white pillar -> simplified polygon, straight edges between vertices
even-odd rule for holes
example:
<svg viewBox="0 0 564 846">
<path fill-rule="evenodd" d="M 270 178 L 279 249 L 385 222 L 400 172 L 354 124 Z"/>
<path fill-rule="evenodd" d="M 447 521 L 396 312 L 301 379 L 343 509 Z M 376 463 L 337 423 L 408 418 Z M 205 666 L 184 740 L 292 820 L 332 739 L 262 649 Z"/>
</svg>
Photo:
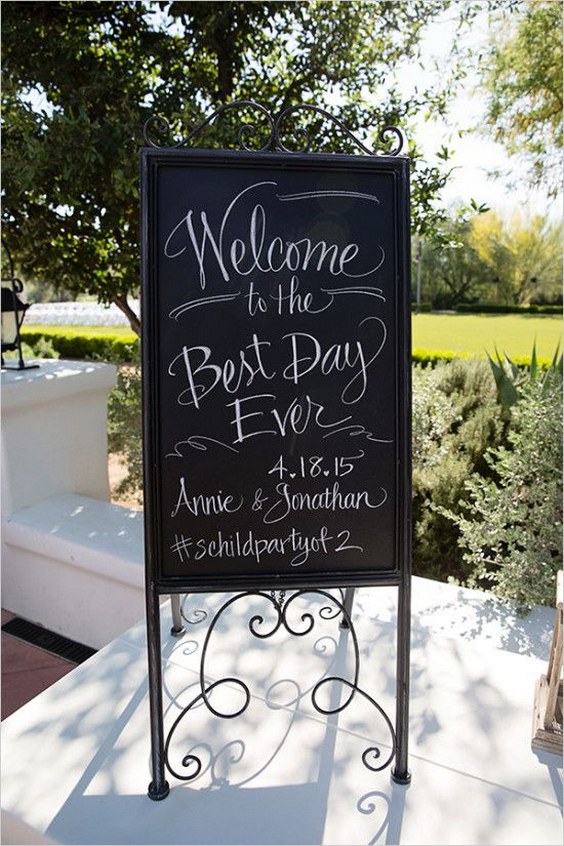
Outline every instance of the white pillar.
<svg viewBox="0 0 564 846">
<path fill-rule="evenodd" d="M 74 493 L 108 501 L 110 497 L 107 454 L 107 397 L 116 381 L 116 369 L 114 365 L 102 363 L 55 360 L 43 360 L 37 369 L 21 370 L 3 370 L 1 375 L 2 401 L 2 519 L 6 518 L 25 507 L 57 494 Z"/>
</svg>

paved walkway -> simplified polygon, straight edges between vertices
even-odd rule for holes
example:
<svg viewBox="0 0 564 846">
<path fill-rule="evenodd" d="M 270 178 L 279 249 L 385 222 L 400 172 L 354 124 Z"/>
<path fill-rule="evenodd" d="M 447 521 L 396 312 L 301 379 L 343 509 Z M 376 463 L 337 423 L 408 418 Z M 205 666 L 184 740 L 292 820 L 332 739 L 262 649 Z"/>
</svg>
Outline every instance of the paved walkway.
<svg viewBox="0 0 564 846">
<path fill-rule="evenodd" d="M 75 668 L 76 664 L 28 643 L 2 631 L 1 638 L 1 719 L 4 719 Z M 2 626 L 16 615 L 2 608 L 1 619 Z"/>
</svg>

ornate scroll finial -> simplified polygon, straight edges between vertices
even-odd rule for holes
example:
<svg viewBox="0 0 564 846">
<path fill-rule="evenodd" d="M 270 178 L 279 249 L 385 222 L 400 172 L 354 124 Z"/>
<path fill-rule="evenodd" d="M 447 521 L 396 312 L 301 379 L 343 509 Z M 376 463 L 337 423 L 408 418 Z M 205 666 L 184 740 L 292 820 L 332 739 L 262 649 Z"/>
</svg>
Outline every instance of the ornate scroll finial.
<svg viewBox="0 0 564 846">
<path fill-rule="evenodd" d="M 279 151 L 289 153 L 309 153 L 312 142 L 310 131 L 302 125 L 290 126 L 282 139 L 284 125 L 288 125 L 289 118 L 306 113 L 317 115 L 329 121 L 334 125 L 365 154 L 374 156 L 379 155 L 399 156 L 406 145 L 405 135 L 398 127 L 387 125 L 379 132 L 380 141 L 387 143 L 391 135 L 395 137 L 397 143 L 387 152 L 376 152 L 364 145 L 346 126 L 342 121 L 323 108 L 310 104 L 300 104 L 286 108 L 276 118 L 265 107 L 251 100 L 229 102 L 217 109 L 178 143 L 166 146 L 182 148 L 187 146 L 208 126 L 227 111 L 240 110 L 256 110 L 266 123 L 268 134 L 266 141 L 260 146 L 252 143 L 260 133 L 256 123 L 247 121 L 241 123 L 237 132 L 238 145 L 240 150 L 251 152 Z M 164 117 L 152 116 L 145 123 L 143 132 L 145 143 L 151 147 L 161 148 L 160 137 L 170 135 L 170 125 Z M 289 140 L 290 136 L 294 143 Z"/>
<path fill-rule="evenodd" d="M 403 148 L 407 146 L 407 140 L 403 131 L 398 127 L 391 125 L 385 125 L 379 134 L 379 140 L 386 144 L 390 135 L 396 136 L 397 144 L 385 154 L 392 156 L 396 156 L 401 154 Z"/>
</svg>

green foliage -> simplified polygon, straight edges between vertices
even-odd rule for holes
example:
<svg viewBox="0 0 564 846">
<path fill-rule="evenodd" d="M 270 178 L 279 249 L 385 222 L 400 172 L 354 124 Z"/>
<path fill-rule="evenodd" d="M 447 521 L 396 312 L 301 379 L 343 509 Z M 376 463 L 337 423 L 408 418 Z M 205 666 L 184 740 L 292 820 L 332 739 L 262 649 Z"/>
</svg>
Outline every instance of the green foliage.
<svg viewBox="0 0 564 846">
<path fill-rule="evenodd" d="M 562 303 L 563 248 L 560 225 L 544 216 L 536 215 L 527 220 L 516 214 L 505 220 L 494 212 L 484 208 L 479 213 L 469 217 L 464 211 L 453 212 L 441 225 L 442 242 L 435 239 L 434 243 L 421 242 L 415 261 L 415 275 L 420 281 L 420 296 L 435 309 L 454 309 L 462 311 L 508 311 L 517 306 L 528 306 L 528 313 L 538 312 L 538 305 Z"/>
<path fill-rule="evenodd" d="M 390 81 L 397 68 L 419 59 L 419 45 L 425 26 L 448 7 L 462 20 L 471 18 L 477 3 L 459 5 L 448 0 L 406 0 L 400 3 L 335 2 L 158 2 L 4 2 L 2 6 L 3 132 L 3 230 L 21 277 L 62 285 L 73 293 L 88 292 L 104 303 L 116 302 L 138 332 L 139 322 L 127 299 L 138 286 L 139 227 L 138 162 L 144 123 L 154 113 L 170 120 L 174 138 L 184 137 L 220 104 L 253 99 L 275 113 L 297 103 L 334 104 L 331 109 L 367 143 L 379 149 L 378 130 L 392 122 L 409 131 L 409 123 L 425 108 L 430 115 L 443 115 L 462 70 L 454 63 L 435 86 L 403 97 Z M 448 177 L 448 151 L 441 150 L 436 162 L 425 162 L 415 142 L 411 140 L 413 218 L 416 231 L 432 233 L 441 217 L 435 199 Z M 227 115 L 197 139 L 200 146 L 233 146 L 235 116 Z M 311 134 L 324 150 L 352 151 L 348 139 L 319 119 L 311 123 Z M 376 109 L 371 94 L 384 92 Z"/>
<path fill-rule="evenodd" d="M 486 460 L 493 478 L 487 480 L 477 475 L 470 476 L 465 486 L 465 506 L 456 513 L 451 510 L 443 512 L 460 531 L 460 543 L 469 573 L 467 585 L 491 589 L 525 607 L 531 604 L 553 605 L 557 572 L 562 568 L 562 382 L 552 381 L 548 383 L 538 379 L 529 381 L 521 388 L 519 400 L 512 409 L 512 427 L 508 434 L 508 444 L 487 451 Z"/>
<path fill-rule="evenodd" d="M 412 351 L 412 361 L 414 365 L 419 365 L 423 367 L 429 366 L 433 367 L 441 362 L 449 362 L 456 358 L 460 358 L 471 357 L 468 355 L 458 355 L 451 351 L 441 350 L 433 350 L 421 348 L 417 348 Z"/>
<path fill-rule="evenodd" d="M 135 206 L 137 191 L 137 162 L 131 154 L 139 134 L 137 101 L 146 73 L 143 67 L 150 44 L 142 4 L 110 3 L 51 3 L 33 2 L 23 5 L 9 2 L 3 10 L 3 49 L 4 179 L 3 232 L 23 276 L 63 285 L 73 291 L 88 290 L 106 302 L 121 301 L 137 283 L 138 241 L 138 217 Z"/>
<path fill-rule="evenodd" d="M 539 305 L 535 304 L 521 305 L 506 305 L 477 302 L 479 303 L 460 303 L 456 305 L 455 311 L 459 313 L 486 314 L 520 314 L 524 315 L 533 314 L 540 314 L 555 315 L 563 313 L 563 305 Z"/>
<path fill-rule="evenodd" d="M 27 342 L 22 340 L 22 356 L 25 362 L 34 359 L 59 359 L 59 352 L 54 347 L 52 339 L 47 338 L 41 334 L 33 343 L 29 338 Z M 3 354 L 5 359 L 13 359 L 18 358 L 18 351 L 9 351 Z"/>
<path fill-rule="evenodd" d="M 105 332 L 80 330 L 58 327 L 44 327 L 39 330 L 32 330 L 22 327 L 22 340 L 35 348 L 41 341 L 50 343 L 52 348 L 60 357 L 71 359 L 93 359 L 124 362 L 134 362 L 138 354 L 139 340 L 132 332 L 129 336 L 115 334 L 110 328 Z"/>
<path fill-rule="evenodd" d="M 496 383 L 499 401 L 503 408 L 509 409 L 518 401 L 527 382 L 537 382 L 541 393 L 547 393 L 557 386 L 562 384 L 563 362 L 562 354 L 557 349 L 549 366 L 544 366 L 537 360 L 536 347 L 534 344 L 528 367 L 521 367 L 506 354 L 502 355 L 496 350 L 496 359 L 488 355 L 490 364 Z"/>
<path fill-rule="evenodd" d="M 141 373 L 137 355 L 137 361 L 129 365 L 120 365 L 118 369 L 117 382 L 108 399 L 108 448 L 110 453 L 118 453 L 123 459 L 128 473 L 118 485 L 115 492 L 118 496 L 128 496 L 142 505 L 142 489 L 143 467 L 142 439 L 141 388 Z"/>
<path fill-rule="evenodd" d="M 472 220 L 468 240 L 485 269 L 485 284 L 481 293 L 488 301 L 507 304 L 520 304 L 557 302 L 562 295 L 563 251 L 561 225 L 540 215 L 524 218 L 516 213 L 506 220 L 491 211 Z"/>
<path fill-rule="evenodd" d="M 455 524 L 438 509 L 442 508 L 457 512 L 464 497 L 464 484 L 470 474 L 488 472 L 482 456 L 487 448 L 500 443 L 504 433 L 505 423 L 500 414 L 496 399 L 495 384 L 486 361 L 470 360 L 454 360 L 449 363 L 439 363 L 433 368 L 413 367 L 413 567 L 415 574 L 445 580 L 449 577 L 464 579 L 469 570 L 457 545 L 458 530 Z"/>
<path fill-rule="evenodd" d="M 486 268 L 470 242 L 471 222 L 463 215 L 458 214 L 444 221 L 441 227 L 441 240 L 423 246 L 421 257 L 421 270 L 422 288 L 425 298 L 429 300 L 434 308 L 447 309 L 454 308 L 460 302 L 475 299 L 482 287 L 486 276 Z"/>
<path fill-rule="evenodd" d="M 22 281 L 24 285 L 25 298 L 27 302 L 34 304 L 39 303 L 68 302 L 76 301 L 79 296 L 75 293 L 69 292 L 62 283 L 51 283 L 44 280 L 38 281 L 34 279 L 24 278 Z"/>
<path fill-rule="evenodd" d="M 513 21 L 504 13 L 493 32 L 489 52 L 482 60 L 483 83 L 490 96 L 486 118 L 488 127 L 493 127 L 496 140 L 504 144 L 509 153 L 521 155 L 529 163 L 531 184 L 545 186 L 553 196 L 562 190 L 562 96 L 563 80 L 562 3 L 551 0 L 529 0 L 519 4 Z"/>
</svg>

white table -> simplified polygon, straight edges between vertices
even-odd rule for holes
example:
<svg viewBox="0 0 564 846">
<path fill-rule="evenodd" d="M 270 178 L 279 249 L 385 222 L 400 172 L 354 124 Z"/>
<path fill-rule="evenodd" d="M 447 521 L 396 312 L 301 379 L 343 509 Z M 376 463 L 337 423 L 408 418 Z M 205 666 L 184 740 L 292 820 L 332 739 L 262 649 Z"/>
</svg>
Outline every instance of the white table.
<svg viewBox="0 0 564 846">
<path fill-rule="evenodd" d="M 216 719 L 200 704 L 182 724 L 182 745 L 175 751 L 176 760 L 191 749 L 201 754 L 204 770 L 191 785 L 170 777 L 171 795 L 159 803 L 147 798 L 150 750 L 145 633 L 143 620 L 2 723 L 2 808 L 59 843 L 256 844 L 561 844 L 561 760 L 552 754 L 537 755 L 530 748 L 535 679 L 545 670 L 553 623 L 553 609 L 538 608 L 522 620 L 482 593 L 414 578 L 410 744 L 411 786 L 394 785 L 388 771 L 373 774 L 362 765 L 361 752 L 375 740 L 385 753 L 386 734 L 372 707 L 361 696 L 337 716 L 325 717 L 313 710 L 308 690 L 325 673 L 350 667 L 350 636 L 333 624 L 318 620 L 314 635 L 297 639 L 281 633 L 264 642 L 250 636 L 247 627 L 250 600 L 238 600 L 232 616 L 218 624 L 205 673 L 209 679 L 236 675 L 250 684 L 252 696 L 248 709 L 235 720 Z M 393 717 L 395 666 L 395 589 L 377 588 L 356 591 L 353 618 L 361 649 L 361 684 Z M 207 623 L 194 624 L 182 639 L 170 638 L 170 612 L 162 611 L 166 727 L 198 691 L 198 666 Z M 187 606 L 214 612 L 225 596 L 193 596 Z M 218 704 L 240 694 L 228 687 L 219 691 Z"/>
</svg>

